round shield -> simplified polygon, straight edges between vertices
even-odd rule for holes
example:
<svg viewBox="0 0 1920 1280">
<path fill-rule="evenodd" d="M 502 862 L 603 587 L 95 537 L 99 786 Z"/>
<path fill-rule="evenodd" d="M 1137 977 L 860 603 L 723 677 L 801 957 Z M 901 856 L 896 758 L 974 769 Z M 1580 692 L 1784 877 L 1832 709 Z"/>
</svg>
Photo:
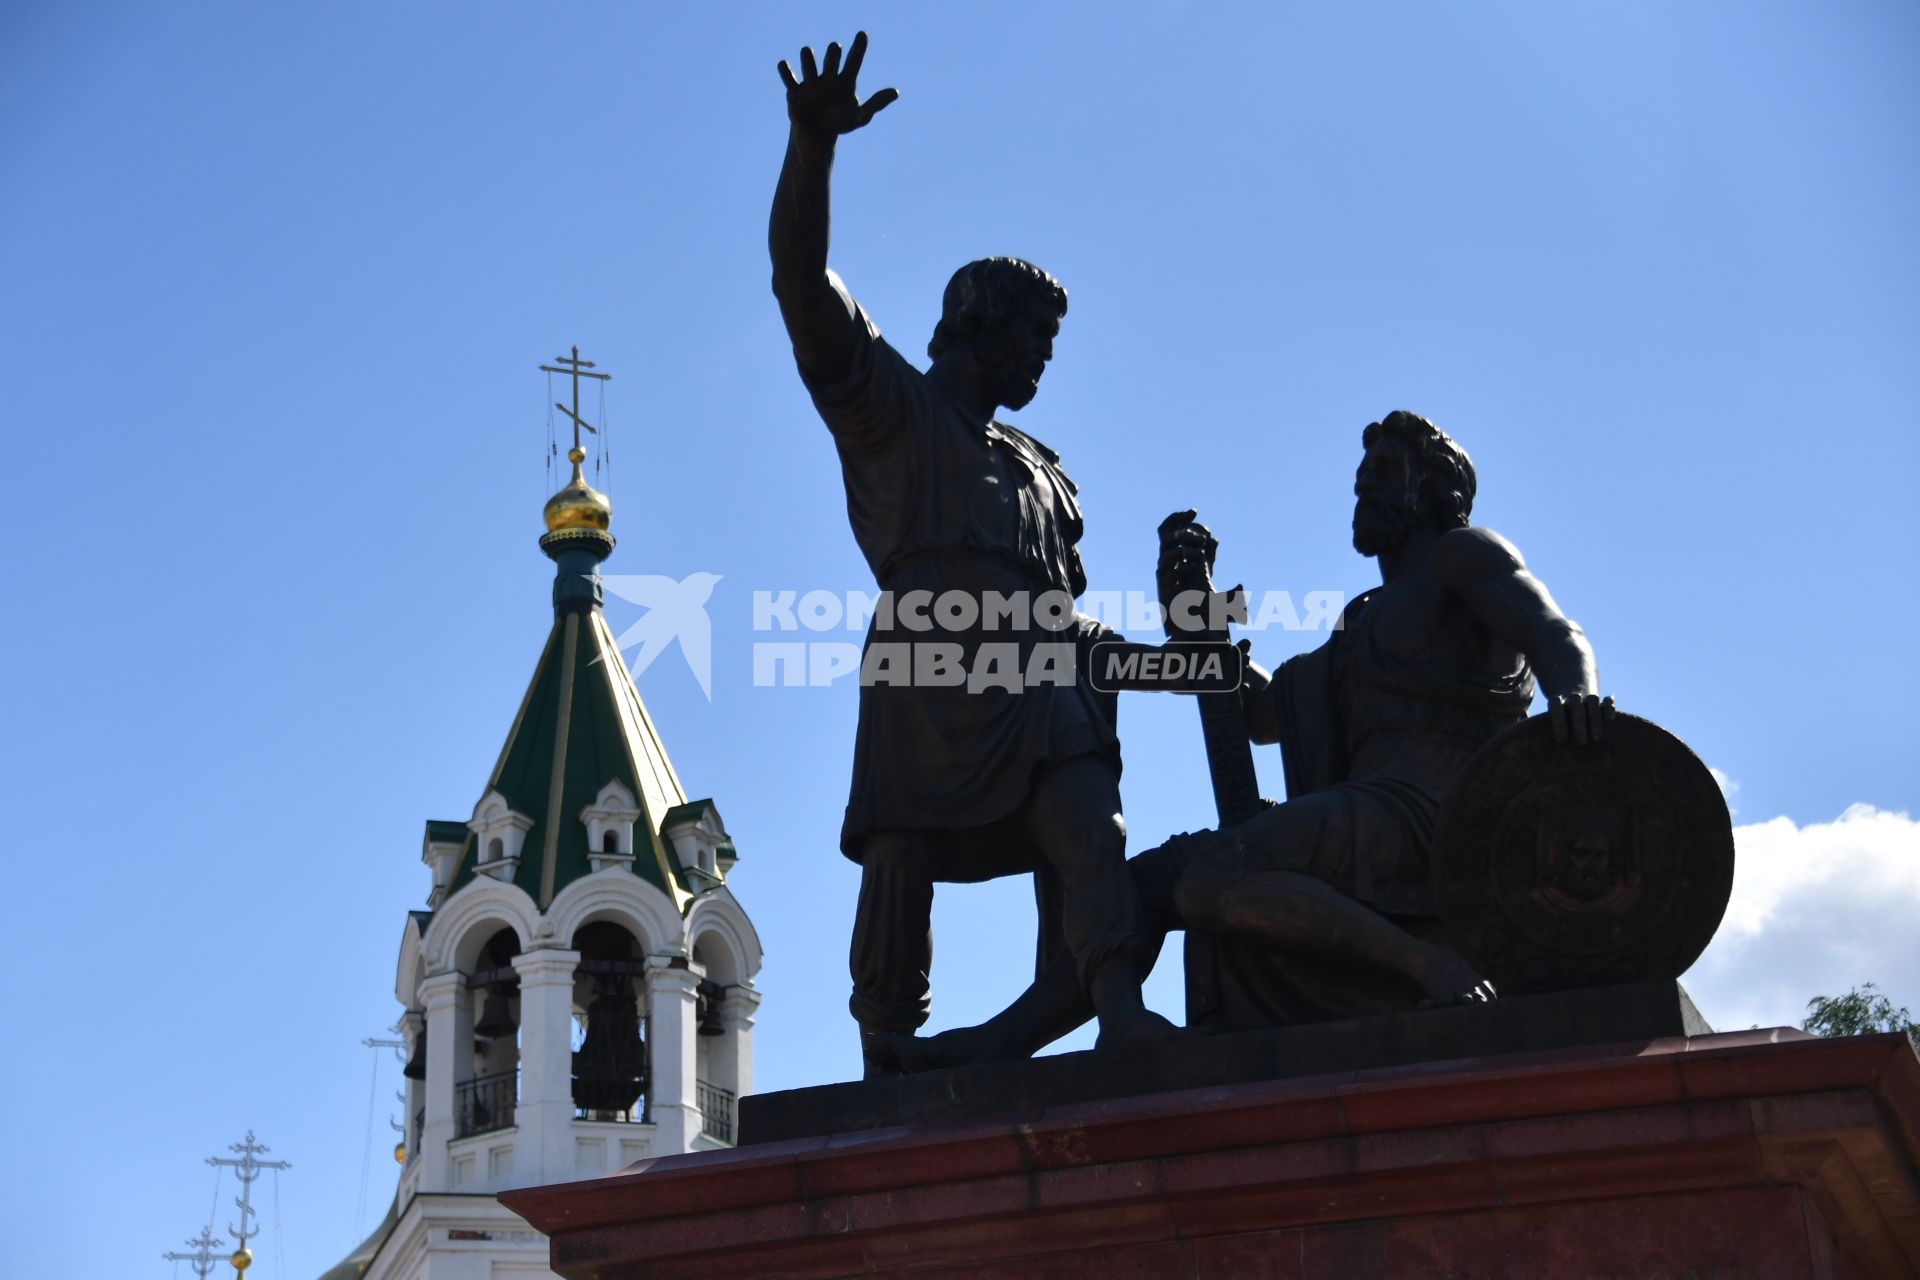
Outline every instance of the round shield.
<svg viewBox="0 0 1920 1280">
<path fill-rule="evenodd" d="M 1623 714 L 1608 722 L 1602 741 L 1580 745 L 1556 742 L 1547 716 L 1537 716 L 1500 733 L 1471 759 L 1442 810 L 1432 851 L 1433 885 L 1446 940 L 1507 995 L 1677 977 L 1700 956 L 1721 922 L 1732 888 L 1734 853 L 1730 813 L 1712 774 L 1683 743 L 1650 721 Z"/>
</svg>

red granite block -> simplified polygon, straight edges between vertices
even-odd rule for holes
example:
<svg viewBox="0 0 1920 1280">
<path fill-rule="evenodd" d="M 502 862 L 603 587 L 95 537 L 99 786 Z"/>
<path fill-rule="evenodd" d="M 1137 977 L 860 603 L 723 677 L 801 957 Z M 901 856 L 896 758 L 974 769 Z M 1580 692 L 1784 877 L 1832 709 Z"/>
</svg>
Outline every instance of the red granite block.
<svg viewBox="0 0 1920 1280">
<path fill-rule="evenodd" d="M 1804 1233 L 1808 1245 L 1810 1261 L 1809 1273 L 1820 1280 L 1829 1280 L 1846 1274 L 1832 1232 L 1816 1207 L 1812 1195 L 1803 1194 L 1800 1198 Z"/>
<path fill-rule="evenodd" d="M 1183 1241 L 1184 1270 L 1176 1273 L 1188 1280 L 1307 1280 L 1302 1254 L 1304 1230 L 1286 1229 L 1201 1238 Z"/>
<path fill-rule="evenodd" d="M 1502 1086 L 1501 1114 L 1507 1118 L 1547 1113 L 1556 1108 L 1576 1106 L 1596 1110 L 1650 1106 L 1679 1101 L 1684 1095 L 1677 1054 L 1644 1054 L 1600 1063 L 1569 1063 L 1551 1068 L 1537 1067 L 1493 1074 Z"/>
<path fill-rule="evenodd" d="M 1088 1204 L 1110 1204 L 1137 1198 L 1162 1194 L 1159 1164 L 1151 1161 L 1129 1161 L 1088 1167 L 1037 1171 L 1032 1178 L 1035 1205 L 1042 1210 Z"/>
<path fill-rule="evenodd" d="M 1747 1110 L 1755 1132 L 1764 1135 L 1787 1135 L 1834 1130 L 1876 1129 L 1882 1124 L 1882 1114 L 1872 1095 L 1864 1090 L 1842 1090 L 1749 1099 L 1738 1103 Z"/>
<path fill-rule="evenodd" d="M 1908 1052 L 1892 1052 L 1874 1091 L 1886 1110 L 1889 1123 L 1906 1149 L 1920 1153 L 1920 1055 L 1909 1043 Z"/>
<path fill-rule="evenodd" d="M 1363 1134 L 1350 1139 L 1355 1173 L 1365 1173 L 1422 1167 L 1483 1162 L 1487 1157 L 1486 1126 L 1467 1125 L 1438 1129 L 1422 1129 L 1398 1132 Z"/>
<path fill-rule="evenodd" d="M 1688 1042 L 1684 1037 L 1668 1041 L 1636 1041 L 1540 1050 L 1490 1056 L 1477 1055 L 1412 1062 L 1393 1066 L 1367 1068 L 1356 1073 L 1352 1084 L 1419 1083 L 1462 1076 L 1480 1077 L 1490 1072 L 1521 1073 L 1537 1069 L 1586 1066 L 1646 1056 L 1653 1045 L 1668 1044 L 1667 1052 L 1680 1052 Z"/>
<path fill-rule="evenodd" d="M 1350 1073 L 1271 1085 L 1235 1086 L 1051 1109 L 1024 1133 L 1030 1162 L 1038 1168 L 1165 1156 L 1340 1136 L 1346 1124 L 1333 1088 L 1352 1079 Z"/>
<path fill-rule="evenodd" d="M 1920 1275 L 1920 1188 L 1913 1164 L 1894 1159 L 1881 1129 L 1856 1129 L 1819 1133 L 1762 1136 L 1768 1171 L 1783 1181 L 1799 1183 L 1830 1232 L 1835 1248 L 1849 1270 L 1860 1274 Z"/>
<path fill-rule="evenodd" d="M 1386 1220 L 1316 1228 L 1300 1233 L 1300 1275 L 1308 1280 L 1354 1277 L 1472 1277 L 1476 1280 L 1533 1280 L 1537 1277 L 1736 1277 L 1742 1280 L 1785 1280 L 1812 1275 L 1798 1191 L 1793 1188 L 1758 1188 L 1747 1191 L 1689 1196 L 1634 1198 L 1467 1215 L 1399 1216 Z"/>
<path fill-rule="evenodd" d="M 1337 1095 L 1348 1131 L 1355 1133 L 1465 1123 L 1498 1111 L 1499 1085 L 1450 1074 L 1418 1082 L 1403 1078 L 1366 1080 L 1341 1088 Z"/>
<path fill-rule="evenodd" d="M 1091 1149 L 1088 1130 L 1082 1123 L 1055 1122 L 1043 1125 L 1022 1125 L 1017 1135 L 1025 1164 L 1032 1169 L 1079 1167 L 1094 1163 L 1096 1158 Z M 1137 1122 L 1127 1128 L 1144 1127 Z"/>
<path fill-rule="evenodd" d="M 1361 1173 L 1482 1162 L 1487 1157 L 1483 1128 L 1466 1126 L 1440 1130 L 1427 1130 L 1213 1151 L 1162 1160 L 1162 1180 L 1169 1195 L 1229 1190 L 1241 1186 L 1335 1178 Z"/>
<path fill-rule="evenodd" d="M 863 1192 L 844 1198 L 849 1210 L 843 1229 L 860 1232 L 891 1230 L 897 1228 L 1024 1212 L 1032 1207 L 1032 1191 L 1029 1177 L 1023 1173 L 996 1177 Z"/>
<path fill-rule="evenodd" d="M 1831 1039 L 1810 1038 L 1762 1046 L 1763 1052 L 1754 1052 L 1755 1046 L 1737 1046 L 1708 1049 L 1696 1048 L 1680 1056 L 1680 1068 L 1687 1096 L 1694 1099 L 1777 1094 L 1871 1086 L 1883 1072 L 1893 1047 L 1894 1036 L 1860 1036 Z"/>
<path fill-rule="evenodd" d="M 1215 1235 L 1275 1227 L 1424 1214 L 1478 1208 L 1499 1208 L 1502 1202 L 1500 1188 L 1489 1166 L 1470 1165 L 1342 1178 L 1279 1182 L 1170 1200 L 1172 1215 L 1183 1237 Z"/>
<path fill-rule="evenodd" d="M 583 1260 L 619 1256 L 665 1256 L 704 1252 L 720 1242 L 759 1244 L 805 1240 L 844 1230 L 850 1208 L 844 1200 L 808 1201 L 794 1200 L 740 1209 L 684 1214 L 669 1218 L 635 1216 L 632 1221 L 608 1223 L 555 1236 L 555 1260 L 559 1262 L 564 1244 L 566 1256 Z"/>
<path fill-rule="evenodd" d="M 1594 1150 L 1670 1145 L 1681 1141 L 1734 1139 L 1752 1134 L 1752 1118 L 1743 1100 L 1723 1100 L 1705 1103 L 1631 1108 L 1583 1114 L 1530 1118 L 1494 1124 L 1488 1127 L 1487 1150 L 1492 1159 L 1511 1159 Z"/>
<path fill-rule="evenodd" d="M 803 1193 L 810 1196 L 836 1195 L 937 1182 L 961 1181 L 1022 1172 L 1027 1165 L 1016 1126 L 1009 1121 L 931 1127 L 921 1130 L 893 1129 L 836 1136 L 797 1167 Z"/>
<path fill-rule="evenodd" d="M 869 1266 L 882 1275 L 901 1269 L 978 1266 L 982 1275 L 1020 1276 L 1028 1259 L 1077 1251 L 1105 1251 L 1162 1244 L 1176 1239 L 1173 1224 L 1164 1202 L 1144 1201 L 1117 1206 L 1100 1206 L 1050 1213 L 1028 1213 L 934 1224 L 917 1229 L 882 1233 L 866 1237 Z"/>
<path fill-rule="evenodd" d="M 1814 1040 L 1819 1038 L 1811 1033 L 1792 1027 L 1756 1028 L 1744 1030 L 1719 1032 L 1698 1036 L 1677 1038 L 1655 1042 L 1659 1044 L 1676 1046 L 1676 1052 L 1700 1052 L 1745 1049 L 1781 1044 Z"/>
<path fill-rule="evenodd" d="M 831 1280 L 872 1274 L 863 1245 L 858 1239 L 831 1236 L 771 1245 L 716 1243 L 714 1248 L 697 1253 L 659 1256 L 636 1250 L 622 1253 L 620 1263 L 585 1266 L 574 1274 L 591 1274 L 598 1280 L 717 1280 L 721 1277 L 792 1280 Z M 572 1266 L 557 1251 L 552 1262 L 556 1268 Z"/>
<path fill-rule="evenodd" d="M 1577 1201 L 1640 1192 L 1682 1192 L 1708 1187 L 1744 1187 L 1768 1180 L 1759 1146 L 1750 1137 L 1707 1144 L 1642 1147 L 1619 1151 L 1595 1151 L 1529 1160 L 1503 1161 L 1493 1167 L 1502 1198 L 1510 1204 Z"/>
<path fill-rule="evenodd" d="M 907 1274 L 927 1280 L 969 1280 L 976 1277 L 1018 1275 L 1021 1280 L 1163 1280 L 1181 1275 L 1182 1260 L 1179 1242 L 1165 1241 L 1154 1244 L 1098 1247 L 1078 1251 L 1020 1258 L 1015 1271 L 1000 1264 L 965 1263 L 959 1266 L 928 1271 L 915 1267 L 909 1272 L 885 1272 L 877 1274 Z"/>
<path fill-rule="evenodd" d="M 538 1216 L 562 1229 L 605 1222 L 667 1217 L 716 1209 L 797 1200 L 801 1195 L 797 1157 L 826 1147 L 825 1137 L 762 1146 L 671 1156 L 642 1161 L 612 1176 L 558 1187 L 528 1188 L 500 1193 L 499 1200 L 525 1217 Z M 635 1187 L 645 1187 L 645 1194 L 635 1194 Z"/>
<path fill-rule="evenodd" d="M 1352 1139 L 1340 1138 L 1253 1148 L 1234 1148 L 1169 1158 L 1160 1162 L 1162 1183 L 1169 1195 L 1185 1195 L 1229 1190 L 1246 1185 L 1265 1185 L 1278 1180 L 1291 1181 L 1345 1176 L 1353 1171 L 1355 1155 Z"/>
<path fill-rule="evenodd" d="M 1680 1100 L 1683 1093 L 1676 1054 L 1642 1058 L 1621 1054 L 1599 1063 L 1554 1062 L 1453 1072 L 1427 1080 L 1425 1088 L 1410 1088 L 1411 1079 L 1366 1077 L 1337 1091 L 1349 1131 L 1353 1133 L 1468 1123 L 1489 1119 L 1649 1105 Z"/>
</svg>

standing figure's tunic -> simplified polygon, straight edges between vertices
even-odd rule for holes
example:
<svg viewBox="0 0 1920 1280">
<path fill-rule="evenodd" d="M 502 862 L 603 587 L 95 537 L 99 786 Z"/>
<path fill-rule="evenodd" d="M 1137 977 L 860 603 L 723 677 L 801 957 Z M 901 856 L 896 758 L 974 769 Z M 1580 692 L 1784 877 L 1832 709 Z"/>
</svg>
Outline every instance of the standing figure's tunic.
<svg viewBox="0 0 1920 1280">
<path fill-rule="evenodd" d="M 931 603 L 947 592 L 964 592 L 979 605 L 989 594 L 1024 595 L 1030 608 L 1042 593 L 1062 591 L 1069 602 L 1085 591 L 1086 579 L 1076 545 L 1084 530 L 1075 490 L 1052 451 L 1013 427 L 979 419 L 942 395 L 879 334 L 869 317 L 848 300 L 857 318 L 856 352 L 846 377 L 829 384 L 803 378 L 840 454 L 851 528 L 880 588 L 894 597 L 893 618 L 878 611 L 866 638 L 869 659 L 878 644 L 959 644 L 965 670 L 974 671 L 981 644 L 1013 645 L 1016 684 L 1041 645 L 1083 646 L 1101 629 L 1088 618 L 1069 618 L 1062 629 L 1050 630 L 1034 609 L 1026 624 L 947 626 Z M 998 680 L 979 687 L 862 681 L 851 790 L 841 840 L 843 853 L 859 862 L 867 833 L 881 830 L 979 827 L 1005 817 L 1023 803 L 1037 768 L 1085 752 L 1119 757 L 1112 696 L 1097 695 L 1079 678 L 1011 690 Z M 907 597 L 915 591 L 929 594 L 910 620 Z"/>
</svg>

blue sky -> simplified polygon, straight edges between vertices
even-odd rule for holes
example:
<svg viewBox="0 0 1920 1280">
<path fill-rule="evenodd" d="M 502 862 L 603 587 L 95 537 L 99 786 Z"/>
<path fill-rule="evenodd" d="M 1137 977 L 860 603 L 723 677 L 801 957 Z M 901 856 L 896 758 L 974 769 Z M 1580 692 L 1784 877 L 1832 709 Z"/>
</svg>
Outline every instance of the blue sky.
<svg viewBox="0 0 1920 1280">
<path fill-rule="evenodd" d="M 1157 520 L 1191 504 L 1222 537 L 1222 574 L 1264 589 L 1358 591 L 1372 580 L 1345 537 L 1359 427 L 1397 406 L 1429 414 L 1473 452 L 1481 480 L 1476 519 L 1508 535 L 1594 640 L 1607 690 L 1681 736 L 1729 779 L 1742 832 L 1740 912 L 1688 983 L 1717 1024 L 1794 1021 L 1808 996 L 1870 979 L 1920 1005 L 1914 722 L 1920 316 L 1919 12 L 1904 4 L 976 5 L 174 5 L 14 3 L 0 17 L 0 340 L 9 391 L 4 769 L 17 897 L 6 1087 L 19 1152 L 6 1178 L 20 1272 L 70 1274 L 78 1238 L 92 1275 L 144 1275 L 205 1220 L 212 1155 L 251 1127 L 292 1162 L 256 1275 L 314 1275 L 359 1239 L 371 1056 L 358 1042 L 385 1029 L 403 912 L 424 900 L 420 821 L 470 812 L 540 647 L 551 566 L 536 550 L 548 395 L 536 367 L 574 342 L 616 376 L 608 391 L 618 573 L 716 573 L 712 701 L 671 653 L 639 680 L 689 790 L 716 798 L 744 856 L 734 882 L 768 946 L 758 1057 L 763 1088 L 842 1078 L 854 1068 L 843 961 L 857 875 L 834 851 L 853 731 L 854 689 L 753 687 L 752 592 L 867 589 L 829 445 L 796 381 L 768 288 L 764 217 L 786 135 L 776 60 L 868 27 L 867 83 L 903 97 L 840 152 L 833 264 L 903 351 L 919 353 L 952 268 L 987 252 L 1031 257 L 1065 281 L 1072 305 L 1039 398 L 1016 420 L 1061 451 L 1081 489 L 1096 587 L 1147 588 Z M 934 1027 L 974 1020 L 1017 990 L 1032 928 L 1024 886 L 942 892 Z M 1136 848 L 1210 820 L 1192 708 L 1136 696 L 1124 707 L 1125 797 Z M 390 1195 L 389 1061 L 376 1088 L 368 1222 Z M 1266 631 L 1255 654 L 1275 662 L 1318 637 Z M 1178 976 L 1163 965 L 1151 994 L 1177 1012 Z"/>
</svg>

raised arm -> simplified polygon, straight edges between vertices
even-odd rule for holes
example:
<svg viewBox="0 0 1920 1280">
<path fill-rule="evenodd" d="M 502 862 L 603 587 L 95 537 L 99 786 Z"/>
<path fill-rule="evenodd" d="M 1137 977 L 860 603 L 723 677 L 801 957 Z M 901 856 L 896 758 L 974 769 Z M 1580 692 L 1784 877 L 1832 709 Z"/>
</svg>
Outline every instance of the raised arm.
<svg viewBox="0 0 1920 1280">
<path fill-rule="evenodd" d="M 777 68 L 787 90 L 790 137 L 770 216 L 769 247 L 773 269 L 773 288 L 801 370 L 815 382 L 835 382 L 848 372 L 855 347 L 855 317 L 843 292 L 834 286 L 827 269 L 830 175 L 838 136 L 859 129 L 899 96 L 894 89 L 883 89 L 862 103 L 856 93 L 856 79 L 868 43 L 864 31 L 855 37 L 843 63 L 840 45 L 829 44 L 823 63 L 817 66 L 812 49 L 802 49 L 799 79 L 785 60 Z"/>
<path fill-rule="evenodd" d="M 1600 698 L 1595 656 L 1581 628 L 1561 612 L 1543 583 L 1529 572 L 1517 549 L 1492 531 L 1472 526 L 1445 533 L 1435 550 L 1433 568 L 1440 582 L 1458 595 L 1481 624 L 1526 655 L 1549 699 L 1556 737 L 1581 743 L 1602 737 L 1605 723 L 1615 713 L 1611 698 Z"/>
</svg>

